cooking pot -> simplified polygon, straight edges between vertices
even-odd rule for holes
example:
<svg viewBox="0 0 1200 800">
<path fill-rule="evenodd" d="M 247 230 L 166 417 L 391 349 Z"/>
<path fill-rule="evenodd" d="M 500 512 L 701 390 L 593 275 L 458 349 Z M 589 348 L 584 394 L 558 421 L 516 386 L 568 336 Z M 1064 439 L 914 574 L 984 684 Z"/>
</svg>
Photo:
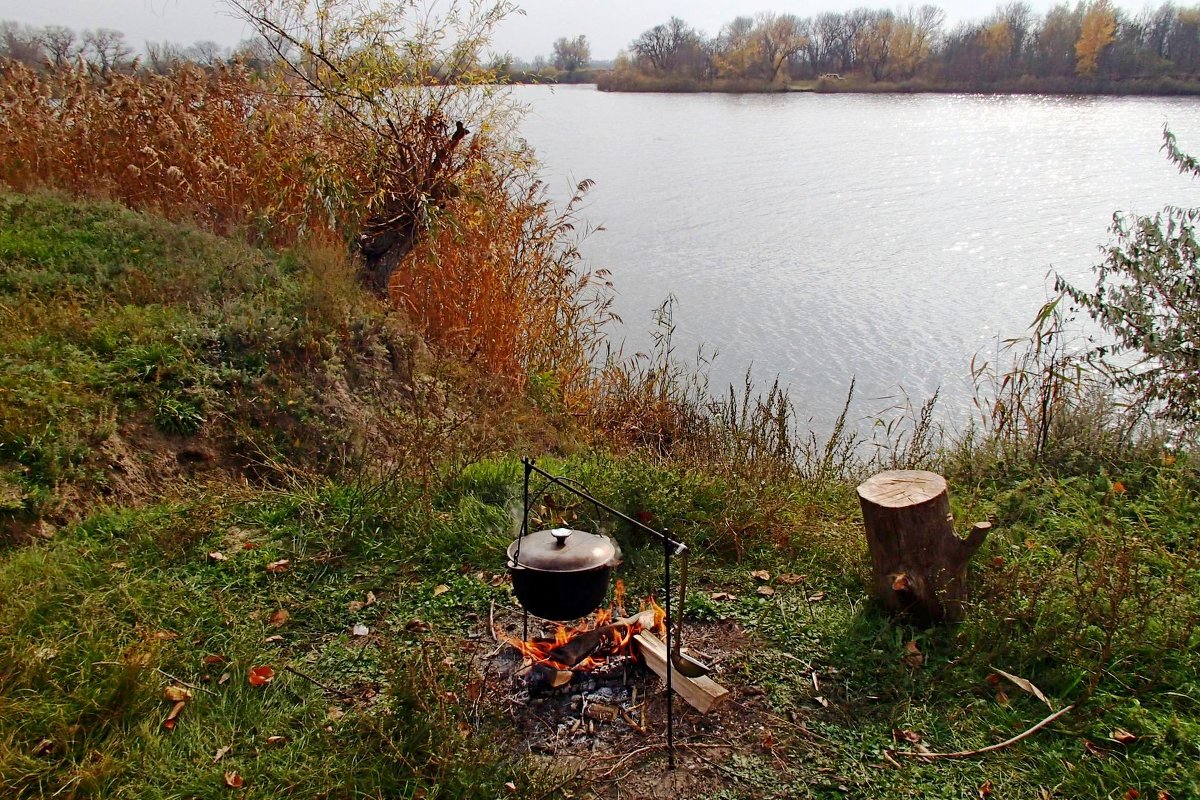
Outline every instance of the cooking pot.
<svg viewBox="0 0 1200 800">
<path fill-rule="evenodd" d="M 578 530 L 557 528 L 535 532 L 517 539 L 507 548 L 507 566 L 512 579 L 514 592 L 522 607 L 535 616 L 554 621 L 568 621 L 586 616 L 600 606 L 606 596 L 612 571 L 620 560 L 619 551 L 614 541 L 609 537 Z"/>
</svg>

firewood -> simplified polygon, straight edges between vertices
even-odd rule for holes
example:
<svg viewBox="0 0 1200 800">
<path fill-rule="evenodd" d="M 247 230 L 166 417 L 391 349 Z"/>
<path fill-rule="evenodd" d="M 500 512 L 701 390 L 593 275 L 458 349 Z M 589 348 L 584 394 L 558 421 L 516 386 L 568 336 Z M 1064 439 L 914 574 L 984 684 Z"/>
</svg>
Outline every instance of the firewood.
<svg viewBox="0 0 1200 800">
<path fill-rule="evenodd" d="M 691 706 L 704 715 L 725 701 L 729 695 L 729 691 L 708 677 L 688 678 L 676 670 L 672 670 L 672 690 L 679 695 Z M 669 655 L 664 643 L 647 630 L 634 636 L 634 642 L 646 665 L 654 672 L 665 679 L 667 662 Z"/>
</svg>

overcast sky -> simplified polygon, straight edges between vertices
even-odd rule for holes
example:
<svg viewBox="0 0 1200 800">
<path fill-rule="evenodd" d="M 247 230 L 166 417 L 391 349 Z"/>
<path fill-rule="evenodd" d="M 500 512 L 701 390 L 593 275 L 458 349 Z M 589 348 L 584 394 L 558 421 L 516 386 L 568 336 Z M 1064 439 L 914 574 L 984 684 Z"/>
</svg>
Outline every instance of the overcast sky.
<svg viewBox="0 0 1200 800">
<path fill-rule="evenodd" d="M 549 54 L 553 40 L 561 36 L 586 35 L 592 44 L 593 58 L 610 59 L 642 31 L 676 14 L 708 34 L 715 34 L 725 22 L 739 15 L 750 15 L 762 11 L 792 12 L 805 17 L 824 11 L 842 11 L 861 6 L 890 7 L 891 3 L 866 0 L 760 0 L 748 3 L 731 0 L 518 0 L 524 12 L 503 22 L 495 39 L 495 50 L 511 52 L 516 57 L 530 59 L 539 54 Z M 107 27 L 125 31 L 130 42 L 140 50 L 146 40 L 168 40 L 184 44 L 207 39 L 231 46 L 250 34 L 241 22 L 231 16 L 222 0 L 0 0 L 0 18 L 35 25 L 60 24 L 77 29 Z M 949 23 L 985 17 L 997 4 L 996 0 L 944 0 L 935 3 L 947 11 Z M 1042 12 L 1054 4 L 1052 0 L 1029 0 L 1035 11 Z M 1118 4 L 1136 10 L 1140 5 L 1126 2 Z"/>
</svg>

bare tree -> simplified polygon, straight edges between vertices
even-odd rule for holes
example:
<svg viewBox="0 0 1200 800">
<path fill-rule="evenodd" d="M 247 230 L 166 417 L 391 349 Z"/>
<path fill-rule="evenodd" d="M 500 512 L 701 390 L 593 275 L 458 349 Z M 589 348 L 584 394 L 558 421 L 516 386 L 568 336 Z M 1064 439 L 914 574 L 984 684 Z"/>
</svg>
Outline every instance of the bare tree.
<svg viewBox="0 0 1200 800">
<path fill-rule="evenodd" d="M 126 41 L 124 33 L 113 29 L 101 28 L 84 31 L 83 36 L 82 54 L 103 72 L 122 69 L 129 64 L 133 51 Z"/>
<path fill-rule="evenodd" d="M 75 60 L 79 54 L 79 45 L 76 33 L 68 27 L 57 25 L 45 26 L 42 32 L 42 41 L 50 64 L 57 68 L 61 67 Z"/>
<path fill-rule="evenodd" d="M 2 21 L 0 25 L 0 56 L 12 59 L 33 67 L 41 66 L 45 59 L 41 32 L 29 26 L 10 21 Z"/>
<path fill-rule="evenodd" d="M 184 50 L 185 57 L 201 66 L 208 67 L 216 66 L 224 62 L 228 57 L 228 50 L 214 41 L 208 40 L 199 40 Z"/>
<path fill-rule="evenodd" d="M 159 42 L 145 41 L 146 65 L 152 72 L 159 74 L 166 74 L 176 65 L 185 60 L 184 52 L 180 46 L 174 43 L 166 41 Z"/>
</svg>

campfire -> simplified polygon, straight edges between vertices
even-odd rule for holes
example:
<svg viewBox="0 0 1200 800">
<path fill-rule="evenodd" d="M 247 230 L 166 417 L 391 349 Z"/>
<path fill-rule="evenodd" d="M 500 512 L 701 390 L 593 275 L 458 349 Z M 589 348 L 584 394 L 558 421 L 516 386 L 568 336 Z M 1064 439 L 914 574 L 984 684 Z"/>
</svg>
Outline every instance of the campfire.
<svg viewBox="0 0 1200 800">
<path fill-rule="evenodd" d="M 527 641 L 513 638 L 506 639 L 523 657 L 523 666 L 515 675 L 525 679 L 532 692 L 563 687 L 590 673 L 599 673 L 602 677 L 622 670 L 633 659 L 635 638 L 644 632 L 662 635 L 665 631 L 665 612 L 651 596 L 643 602 L 641 611 L 631 616 L 624 616 L 624 585 L 617 580 L 612 608 L 599 610 L 592 618 L 572 627 L 557 625 L 553 637 L 535 637 Z"/>
</svg>

